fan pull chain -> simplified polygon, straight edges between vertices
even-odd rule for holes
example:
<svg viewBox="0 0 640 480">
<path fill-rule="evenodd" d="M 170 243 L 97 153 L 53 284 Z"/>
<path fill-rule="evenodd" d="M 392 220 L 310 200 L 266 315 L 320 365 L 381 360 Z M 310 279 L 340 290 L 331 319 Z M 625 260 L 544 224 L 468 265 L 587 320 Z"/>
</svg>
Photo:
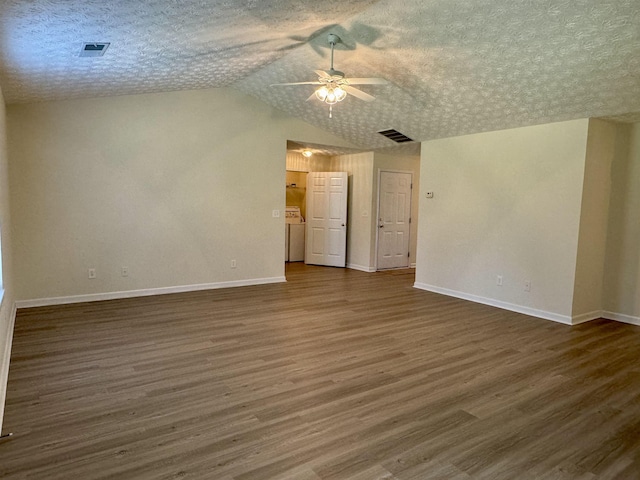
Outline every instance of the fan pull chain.
<svg viewBox="0 0 640 480">
<path fill-rule="evenodd" d="M 331 120 L 332 116 L 332 105 L 330 105 L 329 108 L 329 117 Z"/>
</svg>

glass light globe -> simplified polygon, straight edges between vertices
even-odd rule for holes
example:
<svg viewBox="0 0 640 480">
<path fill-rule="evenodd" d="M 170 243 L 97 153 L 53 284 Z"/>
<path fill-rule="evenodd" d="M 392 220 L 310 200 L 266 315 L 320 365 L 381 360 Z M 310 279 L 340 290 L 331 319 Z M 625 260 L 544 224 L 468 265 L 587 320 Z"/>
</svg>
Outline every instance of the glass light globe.
<svg viewBox="0 0 640 480">
<path fill-rule="evenodd" d="M 330 105 L 332 105 L 338 102 L 336 94 L 334 89 L 330 89 L 325 100 L 326 103 Z"/>
<path fill-rule="evenodd" d="M 326 86 L 322 86 L 315 91 L 315 94 L 318 99 L 322 101 L 325 101 L 329 92 L 329 91 Z"/>
</svg>

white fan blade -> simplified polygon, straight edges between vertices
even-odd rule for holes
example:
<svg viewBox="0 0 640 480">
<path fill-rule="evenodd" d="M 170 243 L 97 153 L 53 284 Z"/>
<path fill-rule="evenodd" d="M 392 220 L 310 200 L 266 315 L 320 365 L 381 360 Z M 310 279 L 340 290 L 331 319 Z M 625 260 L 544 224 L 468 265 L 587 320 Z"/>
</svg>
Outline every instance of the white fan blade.
<svg viewBox="0 0 640 480">
<path fill-rule="evenodd" d="M 352 95 L 355 97 L 368 102 L 372 101 L 376 98 L 354 87 L 352 87 L 348 85 L 342 85 L 341 88 L 343 88 L 347 93 Z"/>
<path fill-rule="evenodd" d="M 374 77 L 370 78 L 348 78 L 346 79 L 349 85 L 356 85 L 361 84 L 359 85 L 370 84 L 372 85 L 377 84 L 386 84 L 389 82 L 388 81 L 382 78 L 377 78 Z"/>
<path fill-rule="evenodd" d="M 324 78 L 329 78 L 331 77 L 328 72 L 321 70 L 314 70 L 314 74 L 315 72 L 319 77 Z"/>
<path fill-rule="evenodd" d="M 300 85 L 319 85 L 323 84 L 317 81 L 312 81 L 314 82 L 300 82 L 282 83 L 272 84 L 270 85 L 271 87 L 276 86 L 281 86 Z"/>
<path fill-rule="evenodd" d="M 316 98 L 316 96 L 315 92 L 309 96 L 306 100 L 307 101 L 308 101 L 312 100 Z"/>
</svg>

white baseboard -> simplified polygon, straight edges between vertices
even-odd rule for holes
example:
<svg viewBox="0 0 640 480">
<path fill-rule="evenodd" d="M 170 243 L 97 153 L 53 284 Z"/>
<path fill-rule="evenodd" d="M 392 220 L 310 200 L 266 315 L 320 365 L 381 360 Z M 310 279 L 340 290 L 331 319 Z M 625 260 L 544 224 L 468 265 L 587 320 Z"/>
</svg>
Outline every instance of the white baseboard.
<svg viewBox="0 0 640 480">
<path fill-rule="evenodd" d="M 416 282 L 413 287 L 420 289 L 475 302 L 544 319 L 550 320 L 567 325 L 576 325 L 594 320 L 600 318 L 621 322 L 638 326 L 640 326 L 640 317 L 627 315 L 613 312 L 599 310 L 573 316 L 567 316 L 545 311 L 534 309 L 497 300 L 474 295 L 422 283 Z"/>
<path fill-rule="evenodd" d="M 17 310 L 16 304 L 14 303 L 11 308 L 7 330 L 7 336 L 5 340 L 3 355 L 0 359 L 0 435 L 2 432 L 2 428 L 4 415 L 4 411 L 8 381 L 9 368 L 11 353 L 13 335 Z"/>
<path fill-rule="evenodd" d="M 568 325 L 573 325 L 572 317 L 551 312 L 545 311 L 488 298 L 448 289 L 417 282 L 413 284 L 415 288 L 445 295 L 491 306 L 544 319 L 549 320 Z"/>
<path fill-rule="evenodd" d="M 632 316 L 608 311 L 601 312 L 601 317 L 611 320 L 617 321 L 634 325 L 640 326 L 640 317 L 636 316 Z"/>
<path fill-rule="evenodd" d="M 572 316 L 572 325 L 575 325 L 591 321 L 599 318 L 603 318 L 603 313 L 600 309 L 596 311 L 590 312 L 578 315 Z"/>
<path fill-rule="evenodd" d="M 347 264 L 347 268 L 348 268 L 365 272 L 371 273 L 376 271 L 376 269 L 372 267 L 368 267 L 360 265 L 354 264 Z"/>
<path fill-rule="evenodd" d="M 280 277 L 273 277 L 243 280 L 179 286 L 135 290 L 92 294 L 45 298 L 37 299 L 16 301 L 17 308 L 27 308 L 88 302 L 119 299 L 176 293 L 236 287 L 257 285 L 286 282 L 285 276 Z"/>
<path fill-rule="evenodd" d="M 410 268 L 416 268 L 416 263 L 414 262 L 410 264 Z"/>
</svg>

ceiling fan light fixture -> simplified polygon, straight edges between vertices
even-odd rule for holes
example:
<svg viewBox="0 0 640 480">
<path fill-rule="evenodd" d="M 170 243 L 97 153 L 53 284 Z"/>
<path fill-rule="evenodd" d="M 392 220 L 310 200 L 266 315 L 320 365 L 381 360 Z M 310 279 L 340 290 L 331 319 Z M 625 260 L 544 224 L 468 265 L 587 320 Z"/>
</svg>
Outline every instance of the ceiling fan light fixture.
<svg viewBox="0 0 640 480">
<path fill-rule="evenodd" d="M 330 89 L 326 97 L 325 102 L 326 103 L 330 105 L 336 104 L 338 102 L 337 97 L 334 91 L 334 89 Z"/>
<path fill-rule="evenodd" d="M 385 84 L 389 82 L 381 78 L 356 78 L 346 79 L 344 73 L 334 69 L 334 51 L 335 45 L 341 41 L 339 36 L 332 33 L 328 35 L 328 41 L 331 48 L 331 61 L 329 70 L 313 70 L 319 76 L 317 81 L 285 83 L 272 84 L 271 86 L 310 85 L 316 85 L 318 86 L 312 95 L 307 98 L 307 101 L 312 100 L 314 96 L 322 102 L 329 105 L 330 119 L 332 116 L 332 111 L 331 107 L 337 103 L 342 101 L 349 95 L 361 100 L 369 102 L 374 100 L 373 96 L 352 86 L 353 85 L 370 85 Z"/>
<path fill-rule="evenodd" d="M 301 152 L 303 156 L 308 158 L 312 156 L 313 154 L 314 153 L 310 150 L 305 150 Z"/>
<path fill-rule="evenodd" d="M 347 95 L 347 92 L 339 86 L 323 85 L 315 91 L 316 97 L 321 101 L 330 105 L 332 105 L 345 99 Z"/>
<path fill-rule="evenodd" d="M 326 86 L 322 86 L 315 91 L 316 96 L 319 100 L 324 102 L 329 94 L 329 90 Z"/>
</svg>

